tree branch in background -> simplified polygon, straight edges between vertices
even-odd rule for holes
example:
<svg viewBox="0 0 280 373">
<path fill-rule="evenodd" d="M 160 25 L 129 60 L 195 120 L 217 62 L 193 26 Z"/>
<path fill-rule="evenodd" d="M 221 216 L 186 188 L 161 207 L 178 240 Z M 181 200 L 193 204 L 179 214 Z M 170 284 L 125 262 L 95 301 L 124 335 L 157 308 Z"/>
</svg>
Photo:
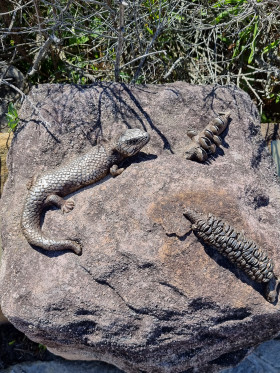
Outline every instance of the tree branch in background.
<svg viewBox="0 0 280 373">
<path fill-rule="evenodd" d="M 249 93 L 259 107 L 280 103 L 280 38 L 279 34 L 280 22 L 280 4 L 278 0 L 239 0 L 229 1 L 215 0 L 211 1 L 199 0 L 149 0 L 145 1 L 135 0 L 126 2 L 118 0 L 0 0 L 0 46 L 3 65 L 9 65 L 14 54 L 13 63 L 26 77 L 31 84 L 59 82 L 86 84 L 98 79 L 138 83 L 162 83 L 182 80 L 194 84 L 235 84 Z"/>
<path fill-rule="evenodd" d="M 115 73 L 114 71 L 115 77 L 115 81 L 118 82 L 120 81 L 120 63 L 121 55 L 123 50 L 124 36 L 125 29 L 124 24 L 124 7 L 128 5 L 125 1 L 119 0 L 119 23 L 118 38 L 116 55 L 115 68 Z"/>
</svg>

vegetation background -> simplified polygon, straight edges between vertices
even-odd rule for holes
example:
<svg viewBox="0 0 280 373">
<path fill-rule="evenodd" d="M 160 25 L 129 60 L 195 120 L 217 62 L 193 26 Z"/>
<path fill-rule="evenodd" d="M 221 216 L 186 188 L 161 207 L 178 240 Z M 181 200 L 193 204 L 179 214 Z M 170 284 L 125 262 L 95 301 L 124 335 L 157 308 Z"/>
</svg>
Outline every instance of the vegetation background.
<svg viewBox="0 0 280 373">
<path fill-rule="evenodd" d="M 15 66 L 23 73 L 25 81 L 29 85 L 40 83 L 74 83 L 83 85 L 102 80 L 141 84 L 150 83 L 163 83 L 181 80 L 195 84 L 234 84 L 248 92 L 259 108 L 264 122 L 280 120 L 280 90 L 279 82 L 280 74 L 280 0 L 104 0 L 0 0 L 0 48 L 1 52 L 0 73 L 0 84 L 14 87 L 23 98 L 25 94 L 6 77 L 9 66 Z M 9 113 L 15 115 L 10 104 Z"/>
</svg>

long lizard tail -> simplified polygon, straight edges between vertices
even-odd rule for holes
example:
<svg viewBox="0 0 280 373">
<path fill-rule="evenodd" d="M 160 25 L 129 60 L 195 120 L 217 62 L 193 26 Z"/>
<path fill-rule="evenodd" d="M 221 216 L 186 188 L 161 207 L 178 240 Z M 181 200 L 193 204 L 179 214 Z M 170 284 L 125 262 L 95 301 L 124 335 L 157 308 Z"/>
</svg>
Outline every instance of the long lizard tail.
<svg viewBox="0 0 280 373">
<path fill-rule="evenodd" d="M 42 210 L 43 202 L 35 203 L 33 199 L 30 202 L 28 198 L 24 207 L 21 221 L 21 225 L 22 231 L 29 244 L 42 248 L 49 251 L 64 250 L 69 250 L 73 251 L 76 255 L 81 255 L 82 251 L 81 245 L 77 242 L 73 240 L 55 240 L 48 237 L 41 231 L 40 224 L 40 215 Z"/>
<path fill-rule="evenodd" d="M 29 244 L 45 249 L 43 250 L 54 251 L 70 250 L 74 252 L 75 254 L 80 255 L 82 254 L 82 249 L 81 245 L 77 242 L 73 240 L 57 240 L 51 239 L 45 236 L 41 231 L 37 231 L 36 226 L 35 229 L 25 228 L 22 224 L 22 230 L 25 237 L 29 243 Z"/>
</svg>

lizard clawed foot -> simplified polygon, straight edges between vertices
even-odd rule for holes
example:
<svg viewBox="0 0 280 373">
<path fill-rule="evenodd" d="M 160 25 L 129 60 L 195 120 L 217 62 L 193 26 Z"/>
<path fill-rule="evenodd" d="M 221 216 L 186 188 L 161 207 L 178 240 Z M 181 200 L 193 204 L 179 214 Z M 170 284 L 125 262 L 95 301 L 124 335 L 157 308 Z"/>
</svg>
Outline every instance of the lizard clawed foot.
<svg viewBox="0 0 280 373">
<path fill-rule="evenodd" d="M 75 203 L 73 199 L 64 200 L 61 196 L 54 194 L 52 194 L 48 196 L 45 201 L 46 206 L 51 205 L 53 205 L 61 209 L 62 213 L 67 213 L 74 209 Z"/>
<path fill-rule="evenodd" d="M 117 165 L 113 165 L 110 169 L 110 174 L 114 177 L 115 177 L 121 174 L 124 170 L 124 168 L 118 168 L 118 166 Z"/>
<path fill-rule="evenodd" d="M 73 209 L 75 205 L 75 204 L 74 200 L 70 199 L 67 200 L 66 199 L 61 207 L 61 210 L 63 214 L 66 213 L 68 213 L 73 210 Z"/>
<path fill-rule="evenodd" d="M 79 241 L 78 240 L 76 241 L 72 241 L 71 249 L 75 254 L 79 256 L 82 255 L 82 247 Z"/>
</svg>

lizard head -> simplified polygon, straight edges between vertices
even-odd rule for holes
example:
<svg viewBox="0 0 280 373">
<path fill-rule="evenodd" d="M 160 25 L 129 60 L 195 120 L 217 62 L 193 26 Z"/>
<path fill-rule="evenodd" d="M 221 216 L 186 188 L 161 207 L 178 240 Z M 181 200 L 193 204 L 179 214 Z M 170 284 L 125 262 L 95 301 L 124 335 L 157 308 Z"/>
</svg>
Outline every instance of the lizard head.
<svg viewBox="0 0 280 373">
<path fill-rule="evenodd" d="M 146 132 L 139 129 L 128 129 L 119 139 L 117 145 L 115 149 L 121 154 L 125 157 L 129 157 L 134 155 L 140 151 L 144 145 L 146 145 L 150 139 L 150 135 Z"/>
</svg>

